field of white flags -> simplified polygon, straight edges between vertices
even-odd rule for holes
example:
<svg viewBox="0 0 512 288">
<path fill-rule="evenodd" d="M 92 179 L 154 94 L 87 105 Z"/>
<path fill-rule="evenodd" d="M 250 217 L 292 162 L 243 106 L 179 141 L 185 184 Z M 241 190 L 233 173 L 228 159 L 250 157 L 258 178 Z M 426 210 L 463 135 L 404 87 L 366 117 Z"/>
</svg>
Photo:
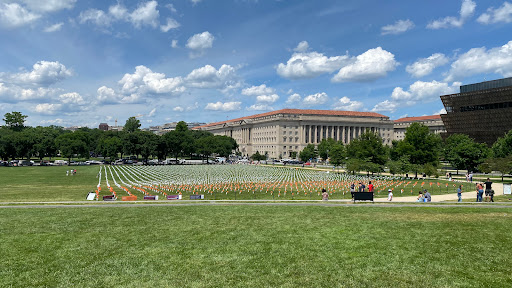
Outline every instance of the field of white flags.
<svg viewBox="0 0 512 288">
<path fill-rule="evenodd" d="M 309 169 L 252 165 L 199 165 L 133 166 L 128 165 L 110 166 L 106 165 L 99 168 L 96 194 L 98 199 L 104 197 L 116 199 L 135 200 L 150 199 L 154 200 L 155 196 L 159 199 L 176 199 L 178 194 L 180 199 L 201 198 L 197 195 L 203 195 L 204 199 L 217 200 L 225 199 L 254 200 L 317 200 L 321 199 L 321 192 L 324 188 L 330 195 L 329 199 L 351 199 L 349 186 L 354 182 L 357 187 L 361 181 L 367 186 L 370 180 L 375 188 L 375 197 L 386 197 L 388 189 L 392 189 L 395 197 L 415 195 L 421 190 L 427 189 L 433 194 L 454 193 L 456 184 L 452 182 L 442 181 L 435 179 L 404 179 L 400 177 L 386 176 L 371 176 L 351 175 L 334 171 L 321 171 Z"/>
</svg>

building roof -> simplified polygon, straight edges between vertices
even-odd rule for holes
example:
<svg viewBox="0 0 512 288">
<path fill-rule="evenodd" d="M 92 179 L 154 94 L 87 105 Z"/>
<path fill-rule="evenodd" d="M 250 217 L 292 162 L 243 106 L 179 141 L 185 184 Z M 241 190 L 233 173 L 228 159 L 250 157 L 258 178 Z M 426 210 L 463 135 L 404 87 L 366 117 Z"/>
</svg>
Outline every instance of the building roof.
<svg viewBox="0 0 512 288">
<path fill-rule="evenodd" d="M 394 121 L 395 123 L 400 122 L 414 122 L 418 121 L 437 120 L 441 120 L 441 116 L 439 115 L 431 115 L 429 116 L 411 117 L 406 117 L 395 120 Z"/>
<path fill-rule="evenodd" d="M 193 129 L 197 129 L 219 125 L 227 123 L 237 122 L 243 120 L 248 119 L 252 119 L 274 115 L 281 114 L 304 115 L 316 115 L 339 116 L 367 117 L 385 118 L 389 118 L 389 117 L 378 113 L 372 112 L 343 111 L 333 110 L 322 110 L 300 109 L 282 109 L 279 110 L 258 114 L 253 115 L 220 122 L 211 123 L 193 128 Z"/>
</svg>

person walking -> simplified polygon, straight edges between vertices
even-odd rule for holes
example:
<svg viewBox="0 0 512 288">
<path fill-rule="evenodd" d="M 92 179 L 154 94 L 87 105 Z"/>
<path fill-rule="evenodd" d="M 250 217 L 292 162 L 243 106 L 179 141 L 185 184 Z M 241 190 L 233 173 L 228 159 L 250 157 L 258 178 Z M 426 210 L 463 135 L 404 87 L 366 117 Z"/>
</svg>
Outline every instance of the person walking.
<svg viewBox="0 0 512 288">
<path fill-rule="evenodd" d="M 477 193 L 477 198 L 476 202 L 482 202 L 482 197 L 484 192 L 483 187 L 484 186 L 480 183 L 477 183 L 476 187 Z"/>
<path fill-rule="evenodd" d="M 369 185 L 368 186 L 369 192 L 373 193 L 374 191 L 374 187 L 371 181 L 369 181 Z"/>
<path fill-rule="evenodd" d="M 392 190 L 390 189 L 388 189 L 388 199 L 386 200 L 391 201 L 392 201 L 393 195 Z"/>
<path fill-rule="evenodd" d="M 458 189 L 457 190 L 458 202 L 462 202 L 462 185 L 459 185 Z"/>
</svg>

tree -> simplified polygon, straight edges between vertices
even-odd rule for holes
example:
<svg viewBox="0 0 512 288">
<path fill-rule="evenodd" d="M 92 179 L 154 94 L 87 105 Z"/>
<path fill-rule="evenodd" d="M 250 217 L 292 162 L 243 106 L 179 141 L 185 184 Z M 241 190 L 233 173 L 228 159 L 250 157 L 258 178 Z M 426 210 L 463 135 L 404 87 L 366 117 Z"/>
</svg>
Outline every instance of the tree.
<svg viewBox="0 0 512 288">
<path fill-rule="evenodd" d="M 266 160 L 266 156 L 264 155 L 262 155 L 258 152 L 260 151 L 255 151 L 257 152 L 250 156 L 250 157 L 253 161 L 257 161 Z"/>
<path fill-rule="evenodd" d="M 198 153 L 202 155 L 204 158 L 208 159 L 211 154 L 214 153 L 215 138 L 212 134 L 211 136 L 204 137 L 197 140 L 196 146 L 198 150 Z"/>
<path fill-rule="evenodd" d="M 388 159 L 388 155 L 387 151 L 382 143 L 382 138 L 375 133 L 367 130 L 358 138 L 352 141 L 347 145 L 346 150 L 347 157 L 350 159 L 354 158 L 376 164 L 382 166 L 386 163 Z"/>
<path fill-rule="evenodd" d="M 396 155 L 395 157 L 400 157 L 405 156 L 409 157 L 409 161 L 412 165 L 412 172 L 416 173 L 420 170 L 419 166 L 429 163 L 436 167 L 438 166 L 439 156 L 439 152 L 441 141 L 440 136 L 430 132 L 428 127 L 417 122 L 410 125 L 405 132 L 405 137 L 403 140 L 396 142 L 396 145 L 392 149 L 392 153 Z"/>
<path fill-rule="evenodd" d="M 315 146 L 312 144 L 308 144 L 299 154 L 299 157 L 302 161 L 306 162 L 311 160 L 310 159 L 317 157 L 317 152 Z"/>
<path fill-rule="evenodd" d="M 479 169 L 483 172 L 489 173 L 493 171 L 498 171 L 501 175 L 502 181 L 505 174 L 509 174 L 512 173 L 512 155 L 502 158 L 492 158 L 488 159 L 483 163 L 479 165 Z"/>
<path fill-rule="evenodd" d="M 215 139 L 214 144 L 214 153 L 218 154 L 219 156 L 228 158 L 231 154 L 238 146 L 238 145 L 234 139 L 230 137 L 222 135 L 215 135 L 214 138 Z"/>
<path fill-rule="evenodd" d="M 504 137 L 502 137 L 498 138 L 496 142 L 493 144 L 492 149 L 493 157 L 498 158 L 503 158 L 512 155 L 512 130 L 509 131 L 509 132 L 504 135 Z"/>
<path fill-rule="evenodd" d="M 465 169 L 469 171 L 472 171 L 488 157 L 490 151 L 486 144 L 477 143 L 467 135 L 463 134 L 454 134 L 445 139 L 444 151 L 445 159 L 458 170 Z"/>
<path fill-rule="evenodd" d="M 68 159 L 68 165 L 70 162 L 72 157 L 76 154 L 81 157 L 88 158 L 89 156 L 88 148 L 88 144 L 86 138 L 86 133 L 84 136 L 84 132 L 76 131 L 77 132 L 63 134 L 56 138 L 56 144 L 60 151 L 62 156 Z"/>
<path fill-rule="evenodd" d="M 123 131 L 130 133 L 137 131 L 138 131 L 141 125 L 139 120 L 135 117 L 129 117 L 127 120 L 123 129 Z"/>
<path fill-rule="evenodd" d="M 6 113 L 4 116 L 3 121 L 5 121 L 6 126 L 13 130 L 14 131 L 21 131 L 25 127 L 24 125 L 25 119 L 29 116 L 24 115 L 19 112 L 14 111 L 11 113 Z"/>
<path fill-rule="evenodd" d="M 327 161 L 330 154 L 329 152 L 336 143 L 336 141 L 332 138 L 328 138 L 326 139 L 322 139 L 318 146 L 318 154 L 324 161 L 325 162 Z"/>
<path fill-rule="evenodd" d="M 345 150 L 344 146 L 340 143 L 335 143 L 331 148 L 329 152 L 330 158 L 330 163 L 331 163 L 335 166 L 341 166 L 345 161 Z"/>
</svg>

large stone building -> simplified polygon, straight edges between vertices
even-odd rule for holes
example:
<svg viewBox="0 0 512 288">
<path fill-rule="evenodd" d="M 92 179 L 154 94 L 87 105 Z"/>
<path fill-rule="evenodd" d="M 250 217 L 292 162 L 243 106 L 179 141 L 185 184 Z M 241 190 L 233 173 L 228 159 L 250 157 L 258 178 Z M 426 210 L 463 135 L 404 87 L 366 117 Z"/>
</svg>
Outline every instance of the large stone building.
<svg viewBox="0 0 512 288">
<path fill-rule="evenodd" d="M 267 154 L 269 158 L 288 158 L 292 152 L 299 152 L 309 144 L 319 144 L 322 139 L 331 138 L 346 144 L 355 139 L 367 129 L 377 132 L 383 139 L 384 145 L 390 145 L 393 138 L 393 122 L 387 116 L 371 112 L 363 112 L 320 110 L 285 109 L 219 122 L 213 123 L 193 128 L 209 131 L 216 135 L 225 135 L 234 138 L 239 145 L 239 151 L 245 156 L 250 156 L 257 151 L 262 154 Z"/>
<path fill-rule="evenodd" d="M 405 132 L 408 127 L 413 123 L 418 122 L 427 126 L 432 133 L 436 134 L 440 134 L 446 132 L 443 122 L 440 115 L 429 115 L 431 116 L 410 117 L 406 117 L 394 120 L 394 140 L 403 140 L 405 137 Z"/>
<path fill-rule="evenodd" d="M 442 134 L 443 138 L 456 133 L 466 134 L 478 142 L 492 145 L 497 139 L 512 129 L 512 77 L 502 79 L 460 86 L 460 93 L 440 96 L 447 112 L 441 116 L 447 132 Z"/>
</svg>

